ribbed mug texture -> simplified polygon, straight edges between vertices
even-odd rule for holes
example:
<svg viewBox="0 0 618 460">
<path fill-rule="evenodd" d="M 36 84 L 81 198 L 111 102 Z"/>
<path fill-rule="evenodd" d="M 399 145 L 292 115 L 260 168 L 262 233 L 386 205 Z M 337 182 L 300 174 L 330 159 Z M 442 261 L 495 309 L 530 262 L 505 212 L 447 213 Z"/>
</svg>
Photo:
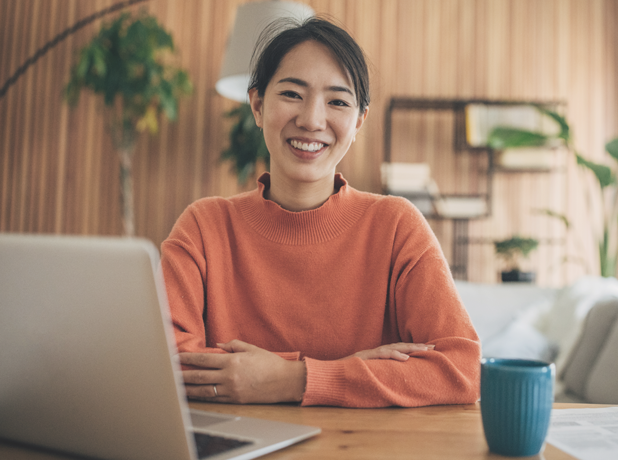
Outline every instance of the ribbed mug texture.
<svg viewBox="0 0 618 460">
<path fill-rule="evenodd" d="M 485 435 L 490 451 L 507 456 L 530 456 L 539 453 L 546 437 L 549 426 L 553 401 L 555 366 L 541 361 L 510 359 L 490 359 L 482 359 L 481 368 L 481 412 Z"/>
</svg>

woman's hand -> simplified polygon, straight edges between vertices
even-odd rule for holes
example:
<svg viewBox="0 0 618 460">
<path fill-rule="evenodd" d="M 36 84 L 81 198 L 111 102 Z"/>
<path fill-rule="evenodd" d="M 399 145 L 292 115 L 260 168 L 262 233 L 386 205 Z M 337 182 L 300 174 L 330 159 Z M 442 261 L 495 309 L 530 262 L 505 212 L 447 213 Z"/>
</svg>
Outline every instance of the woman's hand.
<svg viewBox="0 0 618 460">
<path fill-rule="evenodd" d="M 411 354 L 421 351 L 430 351 L 434 349 L 436 345 L 430 345 L 419 343 L 406 343 L 401 342 L 397 343 L 389 344 L 372 349 L 358 352 L 343 359 L 348 359 L 353 357 L 357 357 L 364 360 L 373 359 L 391 359 L 399 361 L 404 361 L 408 360 Z"/>
<path fill-rule="evenodd" d="M 273 353 L 239 340 L 234 340 L 225 344 L 217 344 L 221 348 L 229 353 L 224 354 L 202 353 L 179 353 L 180 364 L 202 368 L 195 370 L 186 370 L 182 371 L 187 397 L 194 399 L 240 404 L 255 403 L 301 402 L 306 382 L 306 370 L 303 361 L 288 361 Z"/>
</svg>

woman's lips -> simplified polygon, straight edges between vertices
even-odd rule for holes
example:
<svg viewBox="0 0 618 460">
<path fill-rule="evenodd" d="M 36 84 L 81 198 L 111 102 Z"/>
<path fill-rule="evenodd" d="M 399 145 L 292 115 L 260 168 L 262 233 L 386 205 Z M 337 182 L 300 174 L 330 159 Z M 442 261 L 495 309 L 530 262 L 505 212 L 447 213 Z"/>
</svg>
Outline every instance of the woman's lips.
<svg viewBox="0 0 618 460">
<path fill-rule="evenodd" d="M 291 150 L 295 156 L 301 159 L 306 160 L 311 160 L 316 158 L 320 156 L 324 151 L 328 145 L 324 143 L 313 141 L 304 141 L 293 139 L 288 141 L 288 144 L 291 148 Z"/>
</svg>

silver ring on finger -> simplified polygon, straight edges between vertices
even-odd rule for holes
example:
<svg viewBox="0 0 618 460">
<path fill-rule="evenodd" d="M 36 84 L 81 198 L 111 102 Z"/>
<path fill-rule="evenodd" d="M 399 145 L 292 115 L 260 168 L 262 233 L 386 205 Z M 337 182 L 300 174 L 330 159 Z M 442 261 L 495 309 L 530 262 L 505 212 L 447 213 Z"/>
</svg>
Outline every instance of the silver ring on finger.
<svg viewBox="0 0 618 460">
<path fill-rule="evenodd" d="M 218 393 L 217 389 L 216 384 L 213 384 L 214 397 L 218 397 Z"/>
</svg>

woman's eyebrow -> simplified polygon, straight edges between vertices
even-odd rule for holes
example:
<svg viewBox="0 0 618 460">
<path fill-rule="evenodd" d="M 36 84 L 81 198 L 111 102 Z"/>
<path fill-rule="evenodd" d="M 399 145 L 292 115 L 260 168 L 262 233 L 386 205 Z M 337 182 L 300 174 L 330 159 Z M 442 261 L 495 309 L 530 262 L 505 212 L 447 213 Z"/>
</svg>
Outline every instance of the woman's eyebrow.
<svg viewBox="0 0 618 460">
<path fill-rule="evenodd" d="M 309 85 L 307 82 L 301 79 L 293 77 L 287 77 L 278 81 L 278 83 L 283 83 L 287 82 L 295 84 L 302 87 L 308 87 Z M 334 85 L 327 88 L 330 91 L 341 92 L 349 93 L 352 97 L 356 95 L 348 88 L 344 86 L 338 86 Z"/>
</svg>

